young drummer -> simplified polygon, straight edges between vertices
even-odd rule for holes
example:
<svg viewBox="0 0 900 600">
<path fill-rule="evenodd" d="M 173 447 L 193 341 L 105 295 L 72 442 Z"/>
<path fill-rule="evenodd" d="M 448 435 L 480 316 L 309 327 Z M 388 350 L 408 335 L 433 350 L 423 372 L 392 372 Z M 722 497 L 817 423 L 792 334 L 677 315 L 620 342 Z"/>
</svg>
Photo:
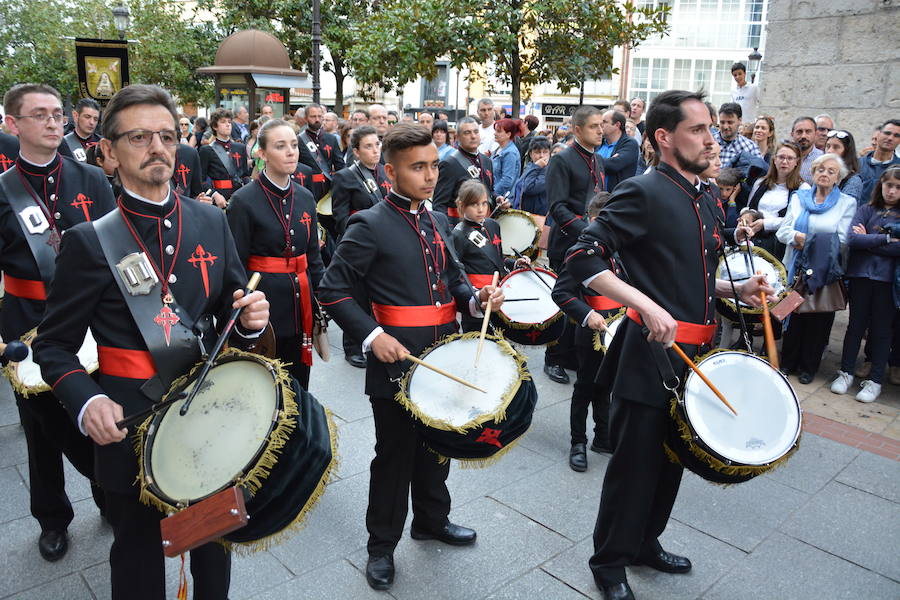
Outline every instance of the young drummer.
<svg viewBox="0 0 900 600">
<path fill-rule="evenodd" d="M 488 190 L 481 181 L 472 179 L 464 182 L 460 185 L 456 202 L 457 209 L 462 218 L 452 231 L 453 244 L 470 282 L 477 289 L 491 284 L 493 273 L 498 272 L 501 279 L 512 269 L 530 264 L 530 259 L 524 257 L 516 261 L 503 257 L 499 223 L 488 216 L 490 209 Z M 481 320 L 470 316 L 463 312 L 462 317 L 462 327 L 464 331 L 480 331 Z"/>
<path fill-rule="evenodd" d="M 344 330 L 363 342 L 363 350 L 369 353 L 365 387 L 375 416 L 376 446 L 371 468 L 369 499 L 366 522 L 369 533 L 366 578 L 373 589 L 389 589 L 394 579 L 393 553 L 404 528 L 411 491 L 413 514 L 411 536 L 415 539 L 435 539 L 455 546 L 475 543 L 476 531 L 449 522 L 450 496 L 446 486 L 449 464 L 441 464 L 435 454 L 427 449 L 409 413 L 393 398 L 398 390 L 397 380 L 409 364 L 403 362 L 407 354 L 417 356 L 443 336 L 457 332 L 456 308 L 477 316 L 490 297 L 494 308 L 500 308 L 504 295 L 493 286 L 485 286 L 475 294 L 454 259 L 446 216 L 426 209 L 422 203 L 432 196 L 438 175 L 438 155 L 428 130 L 418 125 L 402 124 L 391 129 L 384 137 L 385 170 L 394 188 L 385 200 L 350 217 L 348 226 L 322 282 L 319 294 L 323 305 Z M 372 302 L 373 316 L 368 315 L 353 298 L 353 291 L 361 285 Z"/>
<path fill-rule="evenodd" d="M 310 370 L 312 363 L 312 336 L 314 293 L 325 271 L 320 255 L 316 211 L 312 193 L 291 178 L 299 158 L 297 136 L 287 122 L 276 118 L 264 124 L 258 134 L 259 154 L 266 164 L 257 180 L 235 192 L 227 208 L 227 217 L 241 261 L 249 272 L 258 271 L 264 274 L 259 286 L 270 302 L 270 321 L 274 329 L 277 357 L 289 364 L 288 369 L 304 389 L 308 389 Z"/>
<path fill-rule="evenodd" d="M 585 287 L 571 275 L 564 266 L 554 287 L 552 294 L 553 299 L 568 317 L 580 325 L 575 331 L 575 347 L 578 360 L 578 369 L 571 400 L 570 419 L 571 445 L 569 463 L 573 470 L 582 472 L 587 469 L 586 445 L 587 447 L 586 422 L 589 405 L 593 413 L 594 425 L 594 439 L 590 447 L 592 451 L 600 453 L 611 453 L 609 442 L 609 391 L 595 383 L 596 376 L 605 354 L 602 350 L 595 350 L 593 343 L 595 332 L 603 333 L 607 326 L 606 320 L 621 309 L 622 305 Z M 592 199 L 587 209 L 587 214 L 591 222 L 596 218 L 609 196 L 609 192 L 598 192 Z"/>
</svg>

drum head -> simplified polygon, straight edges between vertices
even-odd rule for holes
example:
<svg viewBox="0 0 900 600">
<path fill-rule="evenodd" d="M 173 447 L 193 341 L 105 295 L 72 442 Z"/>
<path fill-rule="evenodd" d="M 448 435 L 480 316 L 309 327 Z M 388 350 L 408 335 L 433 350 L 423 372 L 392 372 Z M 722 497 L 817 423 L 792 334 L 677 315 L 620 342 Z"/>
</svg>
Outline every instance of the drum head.
<svg viewBox="0 0 900 600">
<path fill-rule="evenodd" d="M 542 324 L 553 318 L 561 311 L 552 298 L 550 289 L 555 285 L 556 279 L 555 275 L 542 269 L 536 268 L 535 270 L 547 285 L 540 282 L 534 272 L 526 269 L 513 272 L 502 281 L 501 286 L 506 299 L 531 298 L 538 298 L 533 300 L 504 303 L 499 310 L 509 321 L 524 324 Z"/>
<path fill-rule="evenodd" d="M 752 260 L 746 251 L 734 250 L 726 255 L 727 269 L 721 259 L 717 272 L 717 278 L 728 279 L 729 270 L 734 283 L 739 283 L 747 280 L 758 271 L 765 275 L 769 284 L 776 290 L 776 298 L 769 302 L 770 307 L 788 292 L 786 274 L 783 265 L 769 253 L 759 248 L 752 247 Z M 755 309 L 749 305 L 742 302 L 740 304 L 742 311 L 752 311 L 761 312 L 761 309 Z M 725 298 L 722 300 L 734 307 L 734 298 Z"/>
<path fill-rule="evenodd" d="M 34 336 L 26 335 L 25 339 L 28 349 L 28 356 L 19 363 L 13 363 L 16 377 L 21 386 L 34 392 L 47 391 L 51 388 L 43 380 L 39 366 L 34 362 L 31 345 Z M 77 353 L 78 360 L 88 373 L 92 373 L 99 368 L 98 350 L 90 329 L 88 329 L 83 343 Z"/>
<path fill-rule="evenodd" d="M 801 416 L 799 402 L 792 388 L 784 376 L 761 358 L 746 353 L 727 351 L 710 355 L 698 364 L 699 369 L 710 379 L 737 411 L 736 416 L 729 411 L 702 380 L 692 372 L 687 376 L 683 398 L 686 416 L 695 433 L 714 452 L 726 460 L 745 465 L 759 466 L 768 464 L 782 457 L 790 451 L 800 434 Z"/>
<path fill-rule="evenodd" d="M 478 342 L 477 336 L 467 336 L 439 344 L 421 359 L 484 389 L 484 393 L 455 382 L 426 368 L 416 365 L 412 368 L 408 384 L 407 397 L 420 414 L 421 419 L 429 425 L 440 428 L 442 423 L 452 428 L 460 428 L 484 422 L 496 415 L 516 392 L 521 380 L 516 357 L 508 353 L 512 349 L 504 342 L 499 342 L 489 338 L 485 339 L 478 366 L 473 366 Z"/>
<path fill-rule="evenodd" d="M 214 366 L 186 415 L 178 414 L 184 400 L 173 403 L 166 411 L 155 417 L 148 435 L 147 475 L 153 479 L 153 487 L 170 500 L 195 502 L 224 488 L 247 469 L 265 445 L 279 408 L 273 373 L 263 364 L 250 360 L 235 360 Z M 184 390 L 189 393 L 193 387 L 193 382 Z"/>
<path fill-rule="evenodd" d="M 602 334 L 603 344 L 605 348 L 609 348 L 617 332 L 623 321 L 624 315 L 618 315 L 620 316 L 607 321 L 607 329 Z"/>
<path fill-rule="evenodd" d="M 505 256 L 515 256 L 514 249 L 526 255 L 539 238 L 541 230 L 529 214 L 522 211 L 507 211 L 497 216 L 496 220 L 500 226 L 502 242 L 502 251 Z"/>
</svg>

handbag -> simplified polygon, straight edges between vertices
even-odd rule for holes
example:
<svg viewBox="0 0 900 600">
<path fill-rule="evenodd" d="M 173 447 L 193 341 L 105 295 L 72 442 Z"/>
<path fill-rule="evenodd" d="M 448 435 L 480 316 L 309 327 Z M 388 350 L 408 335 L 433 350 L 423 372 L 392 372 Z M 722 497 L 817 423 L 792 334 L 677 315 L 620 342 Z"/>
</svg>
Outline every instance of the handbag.
<svg viewBox="0 0 900 600">
<path fill-rule="evenodd" d="M 799 305 L 795 311 L 797 314 L 820 313 L 834 312 L 847 309 L 848 295 L 842 278 L 827 284 L 812 294 L 806 294 L 806 288 L 805 277 L 800 282 L 798 292 L 806 299 L 803 303 Z"/>
</svg>

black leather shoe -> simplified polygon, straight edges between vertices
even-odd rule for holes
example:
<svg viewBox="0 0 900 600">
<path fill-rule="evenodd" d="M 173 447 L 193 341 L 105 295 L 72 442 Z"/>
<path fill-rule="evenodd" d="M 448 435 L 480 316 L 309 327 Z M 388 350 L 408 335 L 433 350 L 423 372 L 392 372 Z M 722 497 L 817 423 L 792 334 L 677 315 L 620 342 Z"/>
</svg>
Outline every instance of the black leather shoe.
<svg viewBox="0 0 900 600">
<path fill-rule="evenodd" d="M 568 375 L 563 367 L 559 365 L 547 365 L 545 363 L 543 369 L 545 373 L 552 381 L 563 384 L 568 384 L 570 380 Z"/>
<path fill-rule="evenodd" d="M 44 559 L 49 562 L 55 562 L 62 558 L 66 553 L 68 549 L 68 538 L 66 530 L 49 530 L 41 533 L 38 544 L 39 552 Z"/>
<path fill-rule="evenodd" d="M 576 443 L 571 446 L 569 460 L 569 465 L 571 469 L 578 472 L 582 472 L 586 471 L 588 466 L 586 452 L 586 443 Z"/>
<path fill-rule="evenodd" d="M 798 379 L 799 383 L 804 384 L 810 384 L 814 378 L 814 374 L 804 372 L 799 375 Z"/>
<path fill-rule="evenodd" d="M 692 567 L 691 561 L 688 558 L 669 553 L 661 549 L 652 555 L 639 557 L 635 564 L 647 566 L 659 571 L 667 573 L 686 573 L 690 571 Z"/>
<path fill-rule="evenodd" d="M 345 359 L 350 365 L 354 367 L 363 369 L 367 367 L 367 362 L 365 356 L 358 354 L 345 354 Z"/>
<path fill-rule="evenodd" d="M 598 584 L 605 600 L 635 600 L 635 597 L 628 583 L 626 582 L 607 585 L 602 585 Z"/>
<path fill-rule="evenodd" d="M 390 588 L 393 582 L 395 573 L 393 558 L 390 554 L 385 556 L 369 556 L 366 568 L 366 579 L 369 586 L 376 590 L 386 590 Z"/>
<path fill-rule="evenodd" d="M 412 528 L 410 534 L 413 539 L 420 540 L 425 540 L 434 539 L 450 545 L 460 546 L 469 545 L 475 542 L 477 535 L 475 530 L 454 524 L 448 521 L 441 530 L 431 532 L 423 531 Z"/>
<path fill-rule="evenodd" d="M 612 454 L 612 449 L 608 441 L 609 440 L 602 440 L 594 439 L 590 447 L 590 450 L 597 453 Z"/>
</svg>

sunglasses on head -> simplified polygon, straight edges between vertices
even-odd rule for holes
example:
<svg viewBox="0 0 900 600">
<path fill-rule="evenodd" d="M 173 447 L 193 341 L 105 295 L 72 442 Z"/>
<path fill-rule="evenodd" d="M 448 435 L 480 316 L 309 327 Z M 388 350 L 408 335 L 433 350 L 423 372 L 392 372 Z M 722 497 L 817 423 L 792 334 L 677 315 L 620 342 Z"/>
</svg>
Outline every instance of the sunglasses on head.
<svg viewBox="0 0 900 600">
<path fill-rule="evenodd" d="M 827 138 L 838 137 L 836 138 L 843 139 L 847 138 L 850 136 L 849 132 L 842 130 L 835 130 L 828 131 Z"/>
</svg>

